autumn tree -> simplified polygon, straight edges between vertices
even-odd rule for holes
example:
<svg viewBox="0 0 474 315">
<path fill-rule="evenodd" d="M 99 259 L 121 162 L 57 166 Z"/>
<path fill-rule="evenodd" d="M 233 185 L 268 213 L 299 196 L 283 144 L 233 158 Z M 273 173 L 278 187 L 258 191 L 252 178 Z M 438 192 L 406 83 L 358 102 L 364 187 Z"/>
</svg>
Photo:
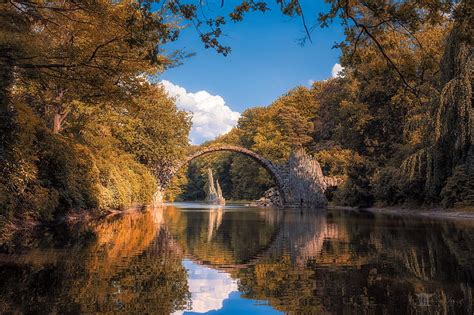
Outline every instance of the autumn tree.
<svg viewBox="0 0 474 315">
<path fill-rule="evenodd" d="M 49 122 L 54 133 L 58 133 L 63 128 L 64 122 L 76 101 L 95 103 L 108 99 L 112 96 L 119 101 L 127 100 L 136 93 L 143 80 L 142 76 L 164 70 L 167 66 L 173 63 L 173 56 L 165 56 L 162 52 L 162 45 L 175 39 L 178 31 L 173 22 L 165 20 L 163 15 L 151 12 L 149 7 L 134 1 L 113 2 L 109 1 L 43 1 L 39 2 L 21 1 L 8 1 L 2 5 L 2 34 L 0 38 L 1 58 L 2 65 L 15 72 L 16 79 L 15 87 L 28 96 L 36 111 Z"/>
<path fill-rule="evenodd" d="M 0 184 L 0 231 L 4 222 L 26 222 L 30 220 L 48 221 L 73 211 L 102 212 L 112 208 L 118 209 L 135 204 L 150 203 L 159 181 L 159 171 L 180 155 L 188 144 L 189 120 L 186 113 L 179 111 L 161 87 L 149 82 L 149 75 L 161 72 L 181 57 L 179 52 L 164 55 L 163 45 L 176 39 L 179 31 L 173 15 L 168 15 L 151 8 L 151 3 L 136 1 L 5 1 L 0 4 L 1 25 L 0 40 L 1 101 Z"/>
<path fill-rule="evenodd" d="M 127 107 L 127 113 L 120 113 L 117 119 L 122 119 L 123 123 L 118 124 L 113 128 L 116 135 L 121 142 L 124 149 L 136 156 L 137 160 L 151 169 L 159 182 L 166 181 L 163 177 L 170 168 L 172 168 L 177 160 L 181 159 L 186 152 L 186 148 L 189 144 L 188 136 L 191 126 L 191 122 L 190 117 L 187 112 L 178 110 L 173 100 L 169 98 L 166 92 L 162 86 L 157 84 L 143 83 L 146 87 L 146 92 L 140 94 L 132 100 L 134 105 Z"/>
</svg>

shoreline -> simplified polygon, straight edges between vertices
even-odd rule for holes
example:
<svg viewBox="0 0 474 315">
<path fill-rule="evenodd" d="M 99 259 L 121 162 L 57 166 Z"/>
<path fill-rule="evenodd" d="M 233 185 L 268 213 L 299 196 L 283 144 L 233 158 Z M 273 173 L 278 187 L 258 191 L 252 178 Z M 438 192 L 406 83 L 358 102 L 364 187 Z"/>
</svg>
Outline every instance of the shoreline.
<svg viewBox="0 0 474 315">
<path fill-rule="evenodd" d="M 60 225 L 65 224 L 69 226 L 72 226 L 76 224 L 87 224 L 93 222 L 100 222 L 118 215 L 121 215 L 133 212 L 144 211 L 150 205 L 133 205 L 123 210 L 113 209 L 108 209 L 101 213 L 92 213 L 85 211 L 74 212 L 57 218 L 48 222 L 42 222 L 38 220 L 20 220 L 16 219 L 10 220 L 5 220 L 0 226 L 0 245 L 4 245 L 16 237 L 30 236 L 42 229 L 53 228 Z"/>
<path fill-rule="evenodd" d="M 51 227 L 55 225 L 62 224 L 74 225 L 75 224 L 83 224 L 95 221 L 98 222 L 117 215 L 121 215 L 132 212 L 143 211 L 146 206 L 141 206 L 135 205 L 123 210 L 109 209 L 104 213 L 96 215 L 85 212 L 73 213 L 48 223 L 44 223 L 37 221 L 26 221 L 20 222 L 16 221 L 7 221 L 2 227 L 0 224 L 0 244 L 8 242 L 14 234 L 31 234 L 37 229 L 43 227 Z M 346 206 L 329 205 L 326 210 L 338 210 L 358 212 L 369 212 L 375 214 L 379 214 L 394 215 L 402 217 L 421 217 L 442 220 L 447 220 L 459 222 L 474 222 L 474 208 L 458 209 L 448 209 L 432 207 L 430 208 L 414 208 L 392 207 L 380 207 L 358 208 Z M 235 204 L 245 204 L 246 202 L 240 201 L 234 202 L 230 201 L 228 205 Z"/>
<path fill-rule="evenodd" d="M 342 206 L 329 206 L 328 209 L 332 209 L 352 211 L 367 211 L 376 214 L 388 214 L 409 217 L 409 216 L 430 218 L 441 219 L 446 219 L 458 221 L 474 221 L 474 209 L 455 209 L 433 208 L 412 208 L 390 207 L 380 207 L 358 208 Z"/>
<path fill-rule="evenodd" d="M 329 210 L 334 209 L 338 210 L 353 211 L 357 212 L 361 211 L 365 211 L 377 214 L 389 214 L 409 217 L 409 216 L 433 218 L 438 219 L 446 219 L 460 221 L 474 221 L 474 208 L 452 208 L 448 209 L 434 206 L 432 207 L 405 207 L 401 206 L 397 207 L 393 206 L 383 207 L 384 206 L 376 207 L 362 208 L 346 206 L 341 206 L 329 204 L 326 209 Z M 252 206 L 252 203 L 257 202 L 254 200 L 228 200 L 227 205 L 244 205 L 250 207 L 260 207 L 258 206 Z M 297 207 L 293 208 L 270 206 L 263 206 L 263 208 L 282 209 L 282 210 L 289 209 L 297 209 Z M 182 202 L 196 203 L 200 203 L 200 201 L 184 201 Z"/>
</svg>

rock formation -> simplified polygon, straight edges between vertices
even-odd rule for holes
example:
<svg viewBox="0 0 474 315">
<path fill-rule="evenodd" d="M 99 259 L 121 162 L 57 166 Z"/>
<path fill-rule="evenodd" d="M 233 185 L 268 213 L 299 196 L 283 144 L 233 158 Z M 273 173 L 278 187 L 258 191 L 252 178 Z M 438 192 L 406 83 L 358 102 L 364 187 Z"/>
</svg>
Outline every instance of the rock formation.
<svg viewBox="0 0 474 315">
<path fill-rule="evenodd" d="M 320 165 L 316 159 L 306 153 L 303 148 L 299 148 L 295 152 L 291 154 L 286 166 L 285 167 L 286 171 L 285 178 L 286 189 L 288 196 L 286 196 L 286 204 L 290 206 L 317 208 L 327 206 L 327 200 L 324 193 L 327 188 L 339 185 L 342 181 L 337 178 L 324 176 Z"/>
<path fill-rule="evenodd" d="M 266 191 L 261 198 L 251 203 L 252 206 L 272 206 L 276 207 L 284 205 L 292 207 L 317 208 L 326 206 L 327 202 L 324 192 L 331 187 L 336 187 L 342 183 L 342 178 L 324 176 L 320 165 L 317 160 L 306 153 L 301 147 L 295 151 L 290 157 L 288 162 L 280 168 L 280 173 L 285 184 L 286 198 L 286 203 L 283 201 L 277 188 L 272 188 Z"/>
<path fill-rule="evenodd" d="M 214 181 L 212 171 L 211 169 L 208 169 L 208 181 L 206 185 L 206 202 L 212 204 L 218 204 L 223 205 L 225 204 L 225 200 L 223 197 L 221 188 L 217 179 L 216 179 L 215 183 Z"/>
<path fill-rule="evenodd" d="M 254 201 L 250 204 L 251 206 L 262 207 L 278 207 L 283 206 L 283 203 L 280 195 L 277 188 L 273 187 L 269 189 L 268 189 L 261 198 L 255 201 Z"/>
</svg>

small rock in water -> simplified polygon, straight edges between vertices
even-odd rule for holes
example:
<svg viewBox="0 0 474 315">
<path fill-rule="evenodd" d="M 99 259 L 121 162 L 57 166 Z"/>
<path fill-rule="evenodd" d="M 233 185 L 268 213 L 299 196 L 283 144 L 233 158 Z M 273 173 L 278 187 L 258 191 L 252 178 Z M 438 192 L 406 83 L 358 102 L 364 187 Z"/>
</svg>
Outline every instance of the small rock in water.
<svg viewBox="0 0 474 315">
<path fill-rule="evenodd" d="M 255 201 L 250 204 L 251 206 L 270 207 L 278 207 L 282 205 L 282 203 L 280 195 L 278 191 L 275 187 L 273 187 L 266 191 L 263 196 L 259 199 Z"/>
</svg>

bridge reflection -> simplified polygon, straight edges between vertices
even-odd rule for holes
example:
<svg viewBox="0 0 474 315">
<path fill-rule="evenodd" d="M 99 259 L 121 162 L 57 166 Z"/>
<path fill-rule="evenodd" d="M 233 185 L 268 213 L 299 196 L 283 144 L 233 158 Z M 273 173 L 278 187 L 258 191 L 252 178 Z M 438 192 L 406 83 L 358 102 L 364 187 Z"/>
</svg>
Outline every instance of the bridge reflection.
<svg viewBox="0 0 474 315">
<path fill-rule="evenodd" d="M 344 242 L 347 238 L 347 234 L 333 223 L 327 223 L 326 210 L 290 210 L 286 211 L 266 209 L 247 211 L 234 211 L 221 207 L 213 207 L 205 211 L 181 211 L 172 205 L 164 208 L 164 220 L 172 223 L 167 225 L 172 236 L 176 241 L 187 258 L 199 264 L 208 265 L 221 270 L 227 270 L 244 268 L 256 263 L 260 260 L 280 256 L 283 252 L 290 256 L 292 262 L 304 265 L 307 261 L 320 255 L 325 240 Z"/>
</svg>

